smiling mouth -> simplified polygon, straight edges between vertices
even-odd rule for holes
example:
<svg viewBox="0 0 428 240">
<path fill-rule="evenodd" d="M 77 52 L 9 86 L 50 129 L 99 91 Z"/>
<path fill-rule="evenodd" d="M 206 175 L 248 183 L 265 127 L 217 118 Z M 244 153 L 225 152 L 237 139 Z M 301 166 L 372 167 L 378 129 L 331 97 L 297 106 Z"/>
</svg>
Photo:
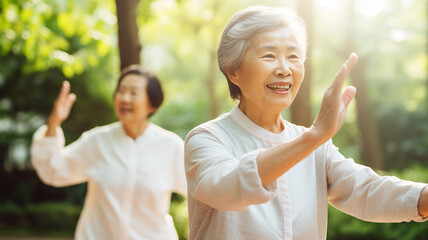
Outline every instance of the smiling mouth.
<svg viewBox="0 0 428 240">
<path fill-rule="evenodd" d="M 288 91 L 290 89 L 291 85 L 292 84 L 286 85 L 281 85 L 273 84 L 271 85 L 267 85 L 268 88 L 273 90 L 276 91 Z"/>
<path fill-rule="evenodd" d="M 120 112 L 123 114 L 125 114 L 132 113 L 132 109 L 128 108 L 120 108 Z"/>
</svg>

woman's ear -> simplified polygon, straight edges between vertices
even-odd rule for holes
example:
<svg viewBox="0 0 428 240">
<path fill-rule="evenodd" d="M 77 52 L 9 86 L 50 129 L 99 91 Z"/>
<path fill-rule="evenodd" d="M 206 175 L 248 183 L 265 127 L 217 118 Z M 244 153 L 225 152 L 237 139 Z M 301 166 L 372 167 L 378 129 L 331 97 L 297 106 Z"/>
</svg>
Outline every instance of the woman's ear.
<svg viewBox="0 0 428 240">
<path fill-rule="evenodd" d="M 158 107 L 153 107 L 150 102 L 148 102 L 147 107 L 147 114 L 148 112 L 147 116 L 149 116 L 155 112 L 156 111 Z"/>
<path fill-rule="evenodd" d="M 230 81 L 234 84 L 238 86 L 239 86 L 238 81 L 238 77 L 235 71 L 229 71 L 229 70 L 225 73 L 227 73 L 227 76 Z"/>
</svg>

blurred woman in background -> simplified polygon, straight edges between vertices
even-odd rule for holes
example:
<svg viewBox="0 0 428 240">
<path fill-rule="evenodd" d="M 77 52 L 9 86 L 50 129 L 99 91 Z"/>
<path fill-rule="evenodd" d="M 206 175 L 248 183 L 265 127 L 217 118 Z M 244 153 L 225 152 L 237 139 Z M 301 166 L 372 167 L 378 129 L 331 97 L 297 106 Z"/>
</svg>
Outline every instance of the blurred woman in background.
<svg viewBox="0 0 428 240">
<path fill-rule="evenodd" d="M 154 114 L 163 101 L 163 92 L 158 78 L 140 66 L 132 65 L 122 71 L 114 96 L 114 110 L 119 121 L 105 126 L 97 127 L 86 132 L 77 140 L 64 148 L 64 137 L 60 126 L 68 117 L 76 96 L 70 93 L 70 83 L 64 82 L 46 126 L 40 127 L 34 135 L 31 149 L 32 163 L 42 181 L 47 184 L 59 187 L 88 182 L 87 191 L 84 205 L 75 234 L 75 239 L 157 239 L 161 240 L 178 238 L 169 211 L 171 195 L 174 191 L 186 196 L 186 186 L 183 163 L 183 141 L 179 136 L 149 122 L 148 118 Z"/>
</svg>

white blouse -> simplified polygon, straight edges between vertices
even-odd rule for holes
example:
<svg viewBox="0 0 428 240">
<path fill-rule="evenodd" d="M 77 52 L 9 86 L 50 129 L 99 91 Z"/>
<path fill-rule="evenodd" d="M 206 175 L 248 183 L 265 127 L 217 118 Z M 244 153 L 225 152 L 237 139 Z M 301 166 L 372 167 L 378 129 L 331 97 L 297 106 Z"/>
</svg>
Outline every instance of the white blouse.
<svg viewBox="0 0 428 240">
<path fill-rule="evenodd" d="M 98 127 L 86 132 L 76 141 L 64 148 L 64 136 L 60 128 L 56 137 L 45 137 L 47 126 L 40 127 L 34 135 L 31 150 L 32 163 L 42 181 L 47 184 L 59 187 L 87 182 L 88 186 L 84 206 L 76 230 L 75 239 L 154 239 L 165 240 L 178 238 L 169 212 L 171 193 L 175 192 L 186 195 L 186 185 L 183 158 L 183 140 L 175 134 L 150 123 L 141 136 L 134 140 L 126 135 L 120 121 L 106 126 Z"/>
<path fill-rule="evenodd" d="M 355 163 L 352 159 L 346 159 L 329 140 L 265 189 L 258 174 L 256 159 L 260 151 L 291 140 L 302 134 L 305 129 L 285 121 L 285 130 L 278 134 L 263 129 L 245 116 L 238 107 L 234 107 L 230 112 L 197 127 L 188 134 L 185 141 L 185 165 L 188 185 L 189 231 L 189 240 L 198 239 L 215 239 L 276 240 L 283 239 L 306 240 L 326 239 L 328 203 L 349 214 L 364 220 L 378 222 L 425 221 L 418 213 L 417 203 L 423 188 L 426 184 L 404 181 L 394 177 L 381 177 L 369 168 Z"/>
</svg>

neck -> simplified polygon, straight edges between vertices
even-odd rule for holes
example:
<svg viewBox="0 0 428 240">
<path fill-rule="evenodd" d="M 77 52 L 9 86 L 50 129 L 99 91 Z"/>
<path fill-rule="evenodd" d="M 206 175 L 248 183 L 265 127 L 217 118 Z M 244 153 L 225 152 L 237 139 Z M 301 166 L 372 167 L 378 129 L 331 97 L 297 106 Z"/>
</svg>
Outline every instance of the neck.
<svg viewBox="0 0 428 240">
<path fill-rule="evenodd" d="M 141 136 L 147 127 L 148 126 L 148 122 L 146 119 L 143 123 L 139 124 L 126 124 L 122 122 L 126 135 L 130 137 L 134 140 L 138 139 L 136 138 L 140 136 Z"/>
<path fill-rule="evenodd" d="M 247 105 L 242 103 L 242 101 L 241 101 L 238 106 L 241 111 L 242 112 L 252 121 L 261 127 L 267 130 L 275 133 L 279 133 L 283 131 L 285 127 L 281 116 L 281 112 L 274 112 L 269 109 L 260 109 L 251 107 L 251 108 L 247 107 Z"/>
</svg>

